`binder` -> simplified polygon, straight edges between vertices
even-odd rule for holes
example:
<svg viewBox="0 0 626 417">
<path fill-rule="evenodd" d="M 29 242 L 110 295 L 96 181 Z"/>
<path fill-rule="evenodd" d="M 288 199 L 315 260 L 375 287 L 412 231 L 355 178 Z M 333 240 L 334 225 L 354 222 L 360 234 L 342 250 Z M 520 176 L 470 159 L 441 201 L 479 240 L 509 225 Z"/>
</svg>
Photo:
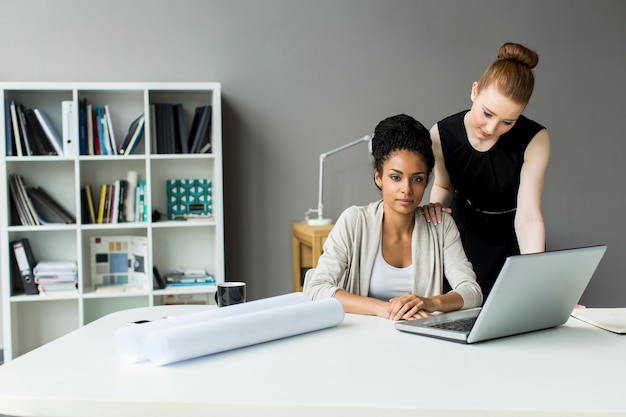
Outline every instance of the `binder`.
<svg viewBox="0 0 626 417">
<path fill-rule="evenodd" d="M 16 278 L 21 282 L 23 291 L 29 295 L 38 294 L 39 292 L 34 277 L 34 269 L 36 262 L 28 240 L 29 239 L 20 239 L 11 242 L 12 253 L 16 268 Z"/>
<path fill-rule="evenodd" d="M 74 102 L 73 100 L 64 100 L 62 103 L 62 126 L 63 156 L 72 157 L 79 155 L 79 149 L 82 144 L 86 144 L 84 140 L 80 141 L 79 130 L 77 124 L 80 116 L 77 117 Z M 81 153 L 85 154 L 86 152 Z"/>
</svg>

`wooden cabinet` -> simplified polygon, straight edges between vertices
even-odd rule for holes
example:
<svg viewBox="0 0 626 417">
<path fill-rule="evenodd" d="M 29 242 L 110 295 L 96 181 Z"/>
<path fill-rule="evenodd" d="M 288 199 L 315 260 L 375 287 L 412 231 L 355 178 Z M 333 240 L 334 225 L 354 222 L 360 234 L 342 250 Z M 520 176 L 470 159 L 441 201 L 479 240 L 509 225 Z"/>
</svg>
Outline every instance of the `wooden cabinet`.
<svg viewBox="0 0 626 417">
<path fill-rule="evenodd" d="M 317 265 L 318 260 L 322 253 L 324 243 L 334 224 L 319 226 L 311 226 L 304 222 L 297 222 L 292 224 L 292 245 L 293 267 L 293 285 L 294 291 L 302 291 L 302 286 L 304 282 L 304 275 L 308 269 L 313 268 Z"/>
</svg>

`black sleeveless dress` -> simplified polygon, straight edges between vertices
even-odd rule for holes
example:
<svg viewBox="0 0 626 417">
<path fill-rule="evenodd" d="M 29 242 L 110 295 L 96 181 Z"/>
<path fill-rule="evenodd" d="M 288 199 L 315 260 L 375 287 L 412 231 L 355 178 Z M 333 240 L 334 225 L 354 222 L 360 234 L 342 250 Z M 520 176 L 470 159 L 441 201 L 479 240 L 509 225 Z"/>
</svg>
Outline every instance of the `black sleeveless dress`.
<svg viewBox="0 0 626 417">
<path fill-rule="evenodd" d="M 521 115 L 511 130 L 501 136 L 493 147 L 485 152 L 476 151 L 469 142 L 464 122 L 467 110 L 446 118 L 437 123 L 446 167 L 455 193 L 451 207 L 453 216 L 459 229 L 467 257 L 473 265 L 480 286 L 486 299 L 507 256 L 520 253 L 514 228 L 514 221 L 517 204 L 517 196 L 525 150 L 532 138 L 545 127 Z"/>
</svg>

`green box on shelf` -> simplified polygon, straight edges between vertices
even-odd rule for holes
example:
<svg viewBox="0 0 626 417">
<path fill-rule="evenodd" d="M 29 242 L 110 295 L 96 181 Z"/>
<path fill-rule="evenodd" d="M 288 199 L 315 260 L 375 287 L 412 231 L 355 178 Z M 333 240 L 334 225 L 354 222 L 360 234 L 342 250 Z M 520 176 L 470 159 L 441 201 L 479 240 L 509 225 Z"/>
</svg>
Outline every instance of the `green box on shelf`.
<svg viewBox="0 0 626 417">
<path fill-rule="evenodd" d="M 168 220 L 195 219 L 212 218 L 212 182 L 208 179 L 172 179 L 167 181 L 168 215 Z"/>
</svg>

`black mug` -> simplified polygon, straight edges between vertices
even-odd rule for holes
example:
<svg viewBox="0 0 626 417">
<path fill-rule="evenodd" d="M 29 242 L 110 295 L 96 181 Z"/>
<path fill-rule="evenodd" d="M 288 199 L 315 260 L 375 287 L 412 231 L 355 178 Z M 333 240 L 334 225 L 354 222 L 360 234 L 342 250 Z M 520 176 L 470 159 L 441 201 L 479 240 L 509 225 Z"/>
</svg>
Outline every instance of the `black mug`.
<svg viewBox="0 0 626 417">
<path fill-rule="evenodd" d="M 218 307 L 223 307 L 241 303 L 244 303 L 246 300 L 246 284 L 243 282 L 237 282 L 232 281 L 228 282 L 217 283 L 217 290 L 215 294 L 215 300 Z"/>
</svg>

